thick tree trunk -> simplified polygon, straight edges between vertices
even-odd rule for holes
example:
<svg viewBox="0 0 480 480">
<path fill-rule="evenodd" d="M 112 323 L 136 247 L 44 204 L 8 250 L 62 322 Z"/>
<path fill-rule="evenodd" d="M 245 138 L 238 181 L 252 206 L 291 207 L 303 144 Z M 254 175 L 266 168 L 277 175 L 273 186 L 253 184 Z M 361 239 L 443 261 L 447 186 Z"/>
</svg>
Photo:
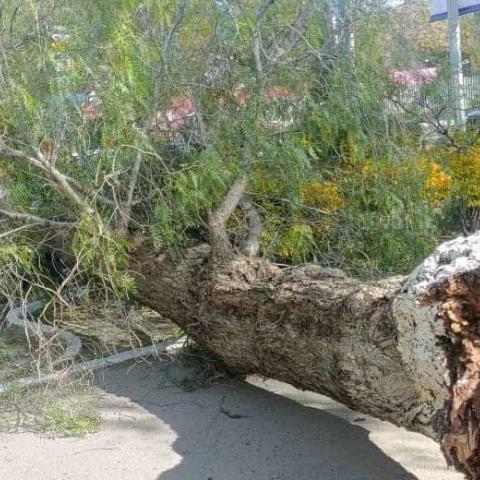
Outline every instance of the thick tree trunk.
<svg viewBox="0 0 480 480">
<path fill-rule="evenodd" d="M 479 419 L 480 415 L 480 234 L 443 244 L 408 277 L 397 277 L 377 282 L 365 283 L 347 276 L 341 272 L 312 265 L 284 268 L 256 259 L 238 255 L 219 267 L 210 261 L 211 247 L 203 244 L 187 251 L 181 263 L 174 264 L 146 244 L 138 249 L 133 260 L 141 301 L 175 322 L 194 338 L 224 360 L 227 365 L 246 373 L 254 372 L 332 397 L 356 409 L 424 433 L 441 441 L 446 458 L 471 479 L 480 479 Z"/>
</svg>

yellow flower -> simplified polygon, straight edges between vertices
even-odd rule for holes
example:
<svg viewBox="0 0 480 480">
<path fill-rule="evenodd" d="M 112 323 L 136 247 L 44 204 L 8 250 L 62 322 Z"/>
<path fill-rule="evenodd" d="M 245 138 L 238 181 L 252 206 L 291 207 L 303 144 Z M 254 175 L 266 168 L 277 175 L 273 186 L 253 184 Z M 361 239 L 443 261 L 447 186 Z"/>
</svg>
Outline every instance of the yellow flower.
<svg viewBox="0 0 480 480">
<path fill-rule="evenodd" d="M 344 203 L 338 184 L 332 181 L 320 182 L 319 180 L 305 185 L 302 192 L 302 199 L 304 204 L 318 208 L 326 212 L 331 213 L 341 209 Z"/>
<path fill-rule="evenodd" d="M 450 154 L 449 161 L 449 165 L 452 172 L 453 188 L 455 192 L 465 198 L 468 205 L 472 207 L 476 207 L 480 206 L 480 142 L 478 142 L 464 152 L 454 152 Z"/>
<path fill-rule="evenodd" d="M 304 133 L 300 141 L 301 145 L 305 148 L 311 148 L 314 144 L 314 140 L 311 134 L 305 133 Z"/>
<path fill-rule="evenodd" d="M 433 206 L 437 206 L 450 197 L 452 186 L 452 177 L 442 170 L 441 166 L 435 162 L 431 162 L 429 165 L 423 191 L 424 197 L 428 199 Z"/>
<path fill-rule="evenodd" d="M 406 173 L 408 173 L 408 164 L 399 165 L 390 163 L 386 164 L 377 160 L 368 159 L 363 161 L 360 171 L 362 176 L 365 180 L 373 180 L 378 179 L 391 184 L 398 184 L 402 176 Z"/>
<path fill-rule="evenodd" d="M 365 176 L 369 176 L 373 174 L 375 170 L 373 164 L 372 160 L 365 160 L 362 166 L 361 171 L 364 177 Z"/>
<path fill-rule="evenodd" d="M 62 53 L 66 51 L 66 43 L 61 41 L 52 41 L 51 44 L 50 43 L 52 49 L 57 52 Z"/>
</svg>

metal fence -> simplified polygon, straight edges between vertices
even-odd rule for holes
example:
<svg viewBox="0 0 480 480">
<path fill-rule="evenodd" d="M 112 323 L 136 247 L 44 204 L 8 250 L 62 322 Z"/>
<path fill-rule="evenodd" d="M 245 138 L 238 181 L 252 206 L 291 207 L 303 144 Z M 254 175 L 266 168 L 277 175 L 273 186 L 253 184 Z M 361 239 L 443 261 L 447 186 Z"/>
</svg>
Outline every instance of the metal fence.
<svg viewBox="0 0 480 480">
<path fill-rule="evenodd" d="M 452 105 L 452 90 L 448 81 L 444 80 L 437 80 L 426 85 L 421 85 L 403 86 L 399 87 L 391 98 L 387 100 L 387 109 L 392 113 L 403 113 L 413 112 L 426 115 L 440 115 L 448 110 L 450 105 Z M 472 74 L 464 76 L 464 93 L 466 108 L 467 111 L 478 108 L 480 108 L 480 74 Z"/>
</svg>

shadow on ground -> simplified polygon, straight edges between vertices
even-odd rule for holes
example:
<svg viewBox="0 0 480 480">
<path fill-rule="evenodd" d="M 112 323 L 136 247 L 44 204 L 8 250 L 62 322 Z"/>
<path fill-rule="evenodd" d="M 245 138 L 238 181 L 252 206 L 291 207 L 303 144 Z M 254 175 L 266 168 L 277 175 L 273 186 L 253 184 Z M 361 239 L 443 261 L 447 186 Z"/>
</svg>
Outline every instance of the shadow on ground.
<svg viewBox="0 0 480 480">
<path fill-rule="evenodd" d="M 156 362 L 152 364 L 138 364 L 127 370 L 123 368 L 105 370 L 97 379 L 97 385 L 110 394 L 128 398 L 142 407 L 175 432 L 176 438 L 170 446 L 181 459 L 178 464 L 158 476 L 157 480 L 403 480 L 416 478 L 387 456 L 369 440 L 367 431 L 320 410 L 303 406 L 291 400 L 245 383 L 229 383 L 187 392 L 178 385 L 188 385 L 190 372 L 176 362 Z"/>
</svg>

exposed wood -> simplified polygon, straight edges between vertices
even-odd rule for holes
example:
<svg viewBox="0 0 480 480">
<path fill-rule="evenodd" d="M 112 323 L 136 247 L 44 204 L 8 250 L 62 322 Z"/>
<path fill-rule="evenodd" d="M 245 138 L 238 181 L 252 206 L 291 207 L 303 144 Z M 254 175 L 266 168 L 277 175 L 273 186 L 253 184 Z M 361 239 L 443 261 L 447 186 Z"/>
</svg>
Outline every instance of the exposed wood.
<svg viewBox="0 0 480 480">
<path fill-rule="evenodd" d="M 139 299 L 176 323 L 231 367 L 246 373 L 258 373 L 287 382 L 301 388 L 323 393 L 355 409 L 423 433 L 441 442 L 447 458 L 471 480 L 480 480 L 479 430 L 480 362 L 480 234 L 445 243 L 408 277 L 397 277 L 375 282 L 366 282 L 348 277 L 344 273 L 312 265 L 284 268 L 253 258 L 235 256 L 219 270 L 211 272 L 211 248 L 207 244 L 186 250 L 182 263 L 174 264 L 145 244 L 136 251 L 131 265 L 137 274 Z"/>
<path fill-rule="evenodd" d="M 244 212 L 248 223 L 249 231 L 248 237 L 243 248 L 245 254 L 250 257 L 256 257 L 259 251 L 261 240 L 261 235 L 263 230 L 263 226 L 261 218 L 256 209 L 250 201 L 243 197 L 239 202 L 239 206 Z"/>
<path fill-rule="evenodd" d="M 213 257 L 218 261 L 233 254 L 233 252 L 226 228 L 226 223 L 229 218 L 237 207 L 246 189 L 247 184 L 247 180 L 246 176 L 239 176 L 234 182 L 226 194 L 224 199 L 220 205 L 212 212 L 210 212 L 208 221 L 209 225 L 210 242 L 215 253 Z"/>
</svg>

